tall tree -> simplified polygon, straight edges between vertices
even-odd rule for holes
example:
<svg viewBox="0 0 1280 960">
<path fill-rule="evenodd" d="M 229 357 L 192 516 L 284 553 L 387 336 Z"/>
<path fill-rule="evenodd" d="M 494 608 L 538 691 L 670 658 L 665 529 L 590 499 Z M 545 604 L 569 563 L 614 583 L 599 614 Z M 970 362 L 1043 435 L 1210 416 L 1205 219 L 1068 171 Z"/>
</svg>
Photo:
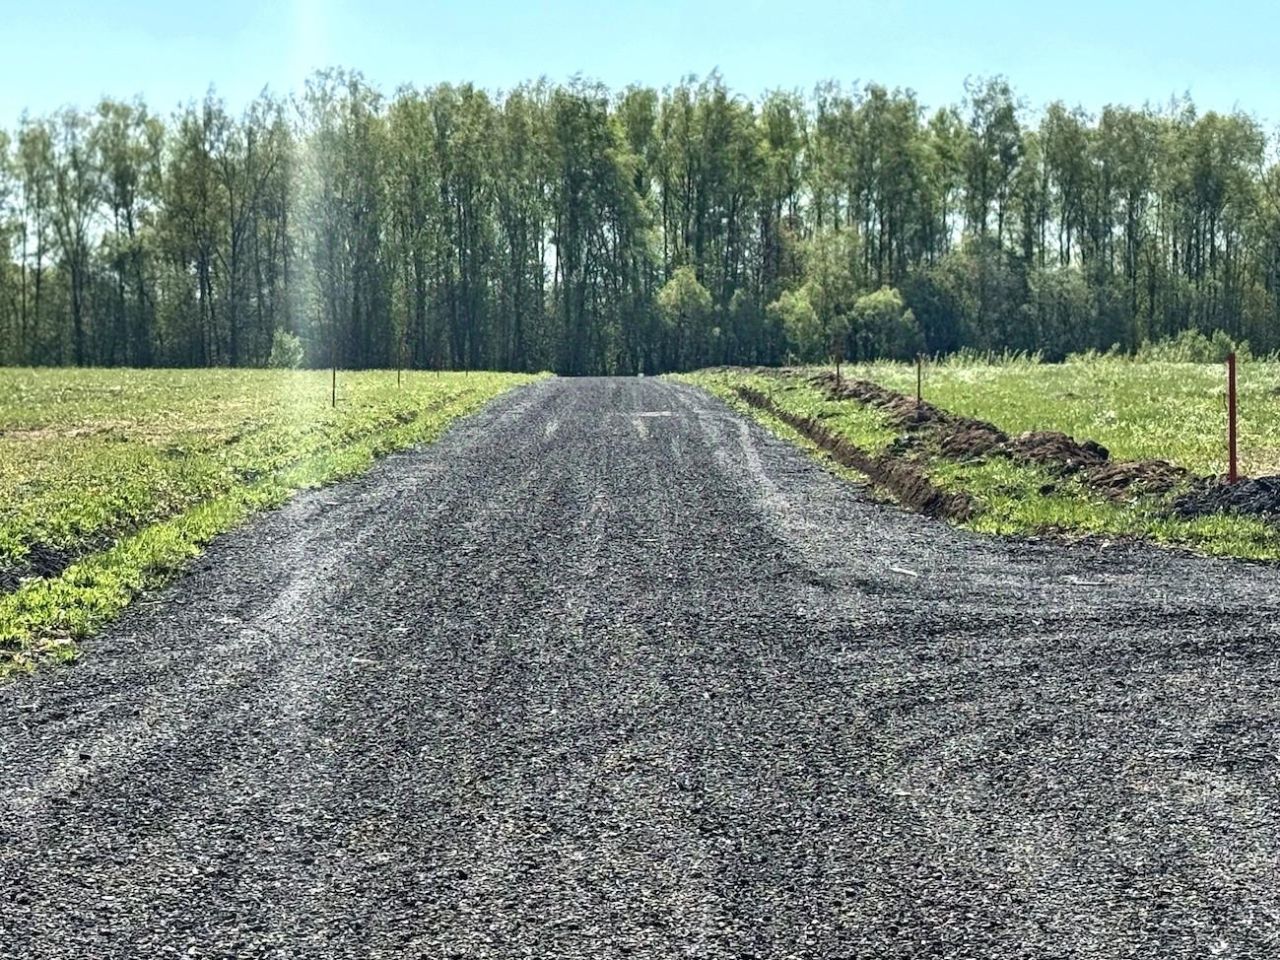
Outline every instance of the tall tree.
<svg viewBox="0 0 1280 960">
<path fill-rule="evenodd" d="M 814 353 L 816 336 L 848 328 L 848 348 L 865 355 L 902 351 L 909 312 L 927 349 L 1041 350 L 1052 357 L 1193 330 L 1223 329 L 1263 350 L 1280 349 L 1280 222 L 1274 140 L 1247 114 L 1198 113 L 1187 98 L 1160 109 L 1107 106 L 1096 116 L 1059 102 L 1033 114 L 1001 77 L 971 81 L 961 104 L 925 109 L 910 90 L 822 84 L 808 96 L 776 90 L 754 100 L 734 92 L 719 75 L 686 78 L 664 91 L 636 85 L 616 93 L 586 80 L 530 83 L 500 94 L 466 84 L 400 89 L 387 101 L 356 72 L 322 71 L 289 103 L 265 94 L 235 113 L 213 92 L 163 118 L 139 101 L 104 100 L 95 110 L 24 119 L 0 147 L 0 359 L 21 363 L 251 365 L 303 361 L 312 365 L 549 368 L 568 373 L 651 373 L 712 363 L 770 363 Z"/>
<path fill-rule="evenodd" d="M 64 272 L 67 280 L 72 332 L 72 360 L 80 366 L 91 360 L 87 338 L 91 261 L 92 229 L 98 212 L 102 186 L 101 173 L 91 142 L 91 122 L 88 116 L 72 108 L 66 108 L 56 116 L 52 129 L 55 154 L 53 170 L 53 227 Z"/>
</svg>

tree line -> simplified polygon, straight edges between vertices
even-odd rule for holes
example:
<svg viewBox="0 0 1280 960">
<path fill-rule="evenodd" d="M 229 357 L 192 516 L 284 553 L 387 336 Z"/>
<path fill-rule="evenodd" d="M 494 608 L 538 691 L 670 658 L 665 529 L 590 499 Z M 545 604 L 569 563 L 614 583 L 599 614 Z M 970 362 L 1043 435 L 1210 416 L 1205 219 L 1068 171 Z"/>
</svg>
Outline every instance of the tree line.
<svg viewBox="0 0 1280 960">
<path fill-rule="evenodd" d="M 1087 349 L 1131 348 L 1189 330 L 1222 330 L 1267 352 L 1280 347 L 1280 166 L 1259 121 L 1243 113 L 1201 113 L 1185 98 L 1158 109 L 1109 106 L 1096 115 L 1058 103 L 1032 112 L 1002 78 L 970 81 L 959 104 L 928 110 L 909 91 L 825 83 L 808 95 L 776 91 L 756 100 L 734 94 L 716 74 L 661 90 L 636 85 L 616 93 L 587 80 L 529 83 L 500 95 L 467 84 L 401 89 L 387 98 L 355 72 L 319 72 L 292 98 L 265 93 L 237 114 L 212 92 L 164 117 L 136 99 L 24 118 L 0 139 L 0 292 L 0 364 L 151 366 L 279 365 L 554 370 L 568 374 L 657 372 L 718 364 L 768 364 L 840 354 L 852 359 L 972 349 L 1039 351 L 1051 359 Z"/>
</svg>

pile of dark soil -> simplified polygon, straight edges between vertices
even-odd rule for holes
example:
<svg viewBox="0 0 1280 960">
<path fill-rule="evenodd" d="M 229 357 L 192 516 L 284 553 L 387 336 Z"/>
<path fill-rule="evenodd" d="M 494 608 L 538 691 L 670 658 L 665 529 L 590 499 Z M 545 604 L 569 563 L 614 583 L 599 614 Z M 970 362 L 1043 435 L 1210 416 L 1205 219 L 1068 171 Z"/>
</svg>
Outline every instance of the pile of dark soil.
<svg viewBox="0 0 1280 960">
<path fill-rule="evenodd" d="M 928 516 L 965 520 L 975 513 L 975 504 L 967 495 L 942 491 L 933 485 L 916 463 L 890 453 L 873 456 L 830 429 L 816 419 L 795 414 L 778 407 L 766 394 L 752 388 L 738 387 L 736 393 L 752 406 L 764 410 L 791 426 L 830 454 L 841 464 L 855 469 L 869 477 L 873 483 L 888 490 L 904 505 Z"/>
<path fill-rule="evenodd" d="M 1233 485 L 1220 478 L 1205 482 L 1190 492 L 1178 498 L 1173 505 L 1174 514 L 1188 519 L 1212 514 L 1229 513 L 1273 519 L 1280 519 L 1280 475 L 1240 480 Z"/>
<path fill-rule="evenodd" d="M 1068 473 L 1073 473 L 1106 463 L 1109 458 L 1109 451 L 1092 440 L 1080 442 L 1063 433 L 1054 431 L 1038 431 L 1024 433 L 1006 443 L 1004 452 L 1016 459 L 1032 462 Z"/>
<path fill-rule="evenodd" d="M 946 429 L 938 430 L 935 438 L 942 453 L 951 459 L 978 459 L 1003 452 L 1009 438 L 1004 433 L 993 426 L 979 421 L 972 421 L 952 425 L 948 425 Z"/>
<path fill-rule="evenodd" d="M 999 433 L 994 426 L 974 419 L 961 417 L 926 402 L 918 402 L 914 399 L 869 381 L 841 379 L 838 383 L 833 373 L 812 377 L 812 382 L 825 388 L 828 394 L 835 399 L 853 399 L 886 412 L 896 425 L 904 427 L 943 423 L 954 425 L 966 424 L 980 426 Z"/>
<path fill-rule="evenodd" d="M 1186 469 L 1162 460 L 1105 462 L 1089 468 L 1086 473 L 1087 481 L 1092 487 L 1119 497 L 1127 492 L 1139 492 L 1151 494 L 1167 493 L 1192 479 L 1192 475 Z"/>
<path fill-rule="evenodd" d="M 1161 460 L 1113 462 L 1107 449 L 1093 440 L 1080 441 L 1064 433 L 1053 431 L 1033 431 L 1011 437 L 989 422 L 959 415 L 868 381 L 836 379 L 830 372 L 813 378 L 812 382 L 824 388 L 833 399 L 852 399 L 885 412 L 893 424 L 908 431 L 908 437 L 897 445 L 901 450 L 912 446 L 912 438 L 928 437 L 947 458 L 962 460 L 1004 456 L 1020 462 L 1034 464 L 1062 476 L 1079 475 L 1084 482 L 1109 496 L 1122 497 L 1134 492 L 1161 493 L 1172 490 L 1190 477 L 1186 470 Z"/>
<path fill-rule="evenodd" d="M 85 551 L 70 550 L 37 543 L 30 546 L 28 554 L 20 561 L 6 565 L 0 562 L 0 594 L 11 592 L 17 589 L 24 580 L 56 577 L 76 561 Z"/>
</svg>

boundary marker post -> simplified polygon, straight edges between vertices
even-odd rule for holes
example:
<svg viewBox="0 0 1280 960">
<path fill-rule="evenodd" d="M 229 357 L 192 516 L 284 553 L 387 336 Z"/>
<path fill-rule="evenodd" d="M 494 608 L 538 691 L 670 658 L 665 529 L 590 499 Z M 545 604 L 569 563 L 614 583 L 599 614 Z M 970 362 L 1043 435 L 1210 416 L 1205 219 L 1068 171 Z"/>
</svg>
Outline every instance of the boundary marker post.
<svg viewBox="0 0 1280 960">
<path fill-rule="evenodd" d="M 1227 355 L 1228 401 L 1228 484 L 1236 484 L 1239 478 L 1238 467 L 1237 411 L 1237 354 L 1233 351 Z"/>
</svg>

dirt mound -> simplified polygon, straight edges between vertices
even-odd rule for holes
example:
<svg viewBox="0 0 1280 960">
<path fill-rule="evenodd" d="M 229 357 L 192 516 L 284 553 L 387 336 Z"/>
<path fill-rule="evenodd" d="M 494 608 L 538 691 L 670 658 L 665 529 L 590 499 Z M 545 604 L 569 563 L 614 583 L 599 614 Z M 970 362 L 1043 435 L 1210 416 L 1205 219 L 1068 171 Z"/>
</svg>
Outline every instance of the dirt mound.
<svg viewBox="0 0 1280 960">
<path fill-rule="evenodd" d="M 987 421 L 959 415 L 868 381 L 842 379 L 838 385 L 831 373 L 812 378 L 812 382 L 824 387 L 832 399 L 853 399 L 887 413 L 894 425 L 931 435 L 944 455 L 958 459 L 996 455 L 1003 455 L 1072 472 L 1107 461 L 1107 450 L 1092 441 L 1078 442 L 1064 434 L 1050 431 L 1030 432 L 1011 439 L 1006 433 Z"/>
<path fill-rule="evenodd" d="M 766 411 L 791 426 L 830 454 L 840 463 L 864 473 L 876 484 L 887 489 L 903 504 L 928 516 L 964 520 L 975 513 L 975 504 L 966 494 L 944 492 L 934 486 L 915 462 L 887 453 L 873 457 L 817 420 L 789 412 L 779 407 L 765 394 L 752 388 L 738 387 L 737 394 L 752 406 Z"/>
<path fill-rule="evenodd" d="M 1052 431 L 1027 432 L 1013 438 L 988 421 L 958 415 L 868 381 L 858 380 L 842 380 L 837 384 L 833 373 L 813 377 L 811 381 L 825 389 L 833 399 L 852 399 L 886 412 L 895 425 L 919 433 L 929 434 L 945 456 L 960 459 L 994 456 L 1003 456 L 1044 466 L 1063 474 L 1071 474 L 1109 462 L 1109 451 L 1092 440 L 1078 441 L 1063 433 Z"/>
<path fill-rule="evenodd" d="M 989 422 L 958 415 L 868 381 L 842 379 L 838 384 L 831 373 L 811 378 L 834 399 L 852 399 L 886 412 L 893 424 L 907 431 L 885 453 L 900 453 L 916 449 L 923 440 L 930 440 L 945 457 L 960 460 L 1002 456 L 1039 466 L 1061 476 L 1078 476 L 1082 481 L 1105 494 L 1118 497 L 1135 492 L 1156 494 L 1169 492 L 1192 478 L 1186 470 L 1162 460 L 1113 462 L 1107 449 L 1093 440 L 1079 440 L 1058 431 L 1030 431 L 1012 438 Z M 1054 484 L 1046 484 L 1046 492 L 1052 491 Z"/>
<path fill-rule="evenodd" d="M 918 402 L 914 399 L 870 381 L 841 379 L 838 383 L 834 375 L 829 373 L 812 377 L 811 382 L 825 389 L 833 399 L 853 399 L 886 412 L 896 425 L 907 427 L 915 425 L 943 423 L 965 423 L 980 424 L 994 430 L 992 425 L 960 417 L 926 402 Z"/>
<path fill-rule="evenodd" d="M 969 459 L 987 457 L 1005 452 L 1008 436 L 993 426 L 977 421 L 969 421 L 941 430 L 937 438 L 939 448 L 945 456 L 955 459 Z"/>
<path fill-rule="evenodd" d="M 1190 518 L 1223 513 L 1230 513 L 1274 519 L 1280 519 L 1280 475 L 1256 478 L 1243 479 L 1234 484 L 1228 484 L 1222 479 L 1211 480 L 1179 498 L 1173 503 L 1173 511 L 1181 517 Z"/>
<path fill-rule="evenodd" d="M 1106 462 L 1087 469 L 1085 476 L 1090 486 L 1116 496 L 1129 492 L 1152 494 L 1167 493 L 1190 479 L 1191 475 L 1186 469 L 1162 460 Z"/>
<path fill-rule="evenodd" d="M 1025 432 L 1005 444 L 1004 451 L 1013 458 L 1039 464 L 1068 474 L 1077 472 L 1085 468 L 1097 466 L 1108 461 L 1109 453 L 1105 448 L 1091 440 L 1079 442 L 1064 433 L 1053 431 Z"/>
<path fill-rule="evenodd" d="M 833 374 L 828 373 L 811 378 L 811 382 L 824 388 L 832 399 L 852 399 L 885 412 L 894 425 L 917 433 L 926 432 L 932 435 L 946 456 L 961 459 L 988 456 L 1002 451 L 1009 438 L 1003 431 L 986 421 L 957 415 L 944 409 L 888 389 L 870 381 L 841 379 L 838 384 Z"/>
</svg>

